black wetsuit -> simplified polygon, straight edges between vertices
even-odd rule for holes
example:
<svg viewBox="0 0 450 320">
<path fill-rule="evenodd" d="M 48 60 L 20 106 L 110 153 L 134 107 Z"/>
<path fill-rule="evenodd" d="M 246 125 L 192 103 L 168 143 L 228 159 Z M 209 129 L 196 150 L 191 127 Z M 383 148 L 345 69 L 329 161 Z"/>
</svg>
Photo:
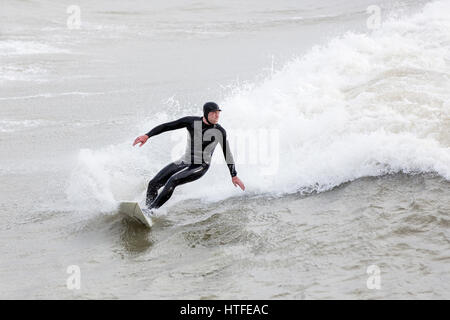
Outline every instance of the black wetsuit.
<svg viewBox="0 0 450 320">
<path fill-rule="evenodd" d="M 226 132 L 224 128 L 218 124 L 212 125 L 208 125 L 203 122 L 202 117 L 196 116 L 187 116 L 174 121 L 162 124 L 154 128 L 146 134 L 149 138 L 164 132 L 182 128 L 186 128 L 188 132 L 188 141 L 185 154 L 182 158 L 164 167 L 149 183 L 147 191 L 146 205 L 150 208 L 158 208 L 164 204 L 171 196 L 176 186 L 196 180 L 203 176 L 209 168 L 211 157 L 217 144 L 221 144 L 230 174 L 233 177 L 237 175 L 233 158 L 229 148 Z M 162 191 L 158 196 L 158 189 L 164 186 Z"/>
</svg>

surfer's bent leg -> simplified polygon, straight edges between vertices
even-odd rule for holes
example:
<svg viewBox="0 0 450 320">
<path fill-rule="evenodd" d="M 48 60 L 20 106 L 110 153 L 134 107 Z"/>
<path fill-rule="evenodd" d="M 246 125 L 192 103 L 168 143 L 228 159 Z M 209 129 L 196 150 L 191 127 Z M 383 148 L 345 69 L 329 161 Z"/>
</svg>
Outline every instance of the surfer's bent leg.
<svg viewBox="0 0 450 320">
<path fill-rule="evenodd" d="M 168 180 L 160 194 L 157 197 L 150 206 L 150 208 L 154 208 L 156 209 L 160 207 L 171 197 L 176 186 L 197 180 L 201 177 L 208 171 L 209 165 L 205 164 L 200 165 L 192 165 L 187 168 L 176 173 L 168 179 Z"/>
<path fill-rule="evenodd" d="M 182 162 L 174 162 L 169 164 L 158 172 L 156 176 L 149 182 L 147 191 L 146 204 L 148 207 L 155 200 L 158 195 L 158 191 L 161 187 L 165 185 L 169 178 L 176 173 L 190 166 L 188 163 Z"/>
</svg>

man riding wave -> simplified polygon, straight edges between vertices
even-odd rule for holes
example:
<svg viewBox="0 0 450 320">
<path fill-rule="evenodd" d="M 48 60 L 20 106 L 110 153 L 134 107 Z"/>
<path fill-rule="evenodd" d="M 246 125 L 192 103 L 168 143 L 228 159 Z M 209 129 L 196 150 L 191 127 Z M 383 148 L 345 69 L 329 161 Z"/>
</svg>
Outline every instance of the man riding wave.
<svg viewBox="0 0 450 320">
<path fill-rule="evenodd" d="M 239 186 L 242 190 L 246 190 L 244 184 L 237 176 L 235 165 L 229 146 L 225 129 L 218 123 L 221 110 L 217 104 L 213 102 L 206 102 L 203 107 L 203 117 L 193 116 L 184 117 L 174 121 L 165 123 L 157 126 L 144 135 L 137 137 L 132 146 L 139 144 L 141 148 L 147 141 L 151 137 L 167 131 L 184 128 L 188 129 L 188 139 L 186 151 L 182 158 L 169 164 L 157 173 L 156 175 L 149 183 L 147 191 L 146 202 L 148 209 L 156 209 L 160 207 L 171 197 L 176 186 L 197 180 L 203 176 L 209 168 L 212 155 L 218 143 L 221 145 L 226 162 L 234 185 Z M 164 186 L 163 190 L 158 195 L 158 190 Z"/>
</svg>

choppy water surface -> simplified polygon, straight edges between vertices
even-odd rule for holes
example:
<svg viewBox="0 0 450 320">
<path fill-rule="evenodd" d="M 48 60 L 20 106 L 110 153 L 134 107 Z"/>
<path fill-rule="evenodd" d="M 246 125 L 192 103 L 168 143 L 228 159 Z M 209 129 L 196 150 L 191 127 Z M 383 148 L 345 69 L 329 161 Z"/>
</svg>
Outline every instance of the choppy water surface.
<svg viewBox="0 0 450 320">
<path fill-rule="evenodd" d="M 35 299 L 107 298 L 172 299 L 328 299 L 449 298 L 450 126 L 450 23 L 448 2 L 407 1 L 394 5 L 387 1 L 378 2 L 383 17 L 379 29 L 367 29 L 369 1 L 277 2 L 163 1 L 149 6 L 147 2 L 80 2 L 81 29 L 67 28 L 69 2 L 31 1 L 3 1 L 0 8 L 0 232 L 2 247 L 0 267 L 0 297 Z M 184 131 L 157 136 L 141 149 L 131 148 L 132 139 L 160 123 L 186 115 L 199 115 L 203 102 L 216 99 L 223 107 L 221 122 L 227 130 L 240 177 L 248 187 L 245 193 L 233 187 L 219 151 L 209 172 L 199 181 L 178 187 L 173 197 L 159 213 L 151 231 L 123 218 L 115 210 L 121 200 L 142 201 L 149 178 L 184 150 Z M 68 265 L 81 268 L 81 290 L 69 290 L 66 284 Z M 373 265 L 379 271 L 380 289 L 369 289 L 367 284 Z"/>
</svg>

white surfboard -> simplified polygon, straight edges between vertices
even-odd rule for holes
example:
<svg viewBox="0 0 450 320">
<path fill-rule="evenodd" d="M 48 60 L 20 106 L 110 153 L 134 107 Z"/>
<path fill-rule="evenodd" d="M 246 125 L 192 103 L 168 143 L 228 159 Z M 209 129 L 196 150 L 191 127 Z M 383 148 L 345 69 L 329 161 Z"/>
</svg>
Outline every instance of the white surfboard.
<svg viewBox="0 0 450 320">
<path fill-rule="evenodd" d="M 121 202 L 119 206 L 119 212 L 120 212 L 128 216 L 141 223 L 150 228 L 153 225 L 151 216 L 146 215 L 141 209 L 138 203 L 136 202 Z"/>
</svg>

